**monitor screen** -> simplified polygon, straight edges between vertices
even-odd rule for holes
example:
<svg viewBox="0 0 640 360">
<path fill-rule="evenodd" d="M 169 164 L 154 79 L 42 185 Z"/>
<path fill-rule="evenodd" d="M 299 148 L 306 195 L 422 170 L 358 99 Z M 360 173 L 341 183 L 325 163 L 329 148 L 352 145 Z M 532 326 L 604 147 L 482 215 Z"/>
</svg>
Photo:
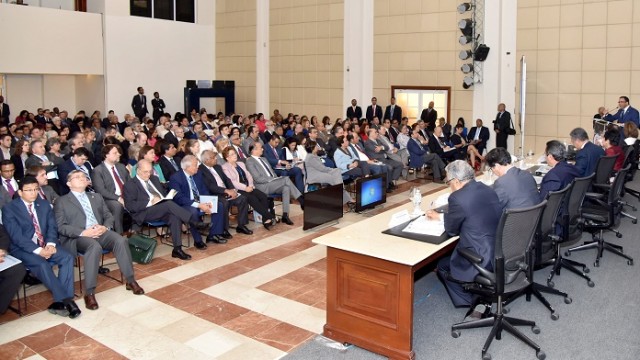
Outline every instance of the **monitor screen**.
<svg viewBox="0 0 640 360">
<path fill-rule="evenodd" d="M 304 219 L 303 230 L 307 230 L 336 220 L 343 217 L 343 184 L 339 184 L 326 187 L 310 192 L 304 193 L 304 203 L 305 205 L 303 217 Z"/>
<path fill-rule="evenodd" d="M 379 174 L 372 176 L 358 179 L 356 183 L 356 212 L 360 212 L 364 210 L 373 208 L 378 205 L 382 204 L 386 202 L 386 174 Z"/>
</svg>

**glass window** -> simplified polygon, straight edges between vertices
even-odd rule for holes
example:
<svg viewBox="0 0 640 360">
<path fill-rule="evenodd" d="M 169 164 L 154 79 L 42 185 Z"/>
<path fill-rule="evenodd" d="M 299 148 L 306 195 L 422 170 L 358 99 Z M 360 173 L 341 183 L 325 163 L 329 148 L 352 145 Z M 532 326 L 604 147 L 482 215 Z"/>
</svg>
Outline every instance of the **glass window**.
<svg viewBox="0 0 640 360">
<path fill-rule="evenodd" d="M 130 12 L 132 16 L 152 17 L 151 1 L 149 0 L 130 0 Z"/>
<path fill-rule="evenodd" d="M 195 0 L 175 0 L 176 8 L 176 20 L 178 21 L 195 23 Z"/>
<path fill-rule="evenodd" d="M 174 20 L 174 0 L 154 0 L 154 8 L 153 10 L 154 14 L 154 18 L 170 20 Z"/>
</svg>

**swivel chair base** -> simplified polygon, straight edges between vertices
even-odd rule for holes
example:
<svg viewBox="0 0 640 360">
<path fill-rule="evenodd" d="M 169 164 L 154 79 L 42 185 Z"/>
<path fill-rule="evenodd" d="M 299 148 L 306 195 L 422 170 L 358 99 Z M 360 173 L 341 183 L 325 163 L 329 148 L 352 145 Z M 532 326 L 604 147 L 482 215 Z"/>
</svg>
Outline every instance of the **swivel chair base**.
<svg viewBox="0 0 640 360">
<path fill-rule="evenodd" d="M 526 296 L 526 301 L 531 301 L 531 295 L 535 296 L 550 312 L 550 316 L 552 320 L 557 320 L 560 316 L 543 295 L 542 292 L 554 295 L 558 295 L 564 297 L 564 302 L 567 304 L 571 304 L 572 300 L 567 293 L 560 291 L 549 286 L 545 286 L 534 282 L 532 284 L 521 291 L 513 294 L 506 299 L 503 304 L 503 312 L 508 314 L 508 309 L 505 307 L 523 294 Z"/>
<path fill-rule="evenodd" d="M 486 318 L 466 322 L 458 323 L 453 325 L 451 334 L 453 338 L 458 338 L 461 334 L 460 330 L 476 328 L 491 327 L 491 331 L 482 349 L 482 360 L 491 360 L 491 355 L 487 352 L 494 338 L 501 341 L 502 330 L 505 330 L 535 350 L 537 359 L 541 360 L 546 358 L 545 354 L 537 344 L 517 329 L 515 326 L 531 326 L 532 332 L 537 335 L 540 331 L 540 328 L 536 326 L 535 322 L 521 319 L 508 317 L 504 316 L 502 309 L 501 298 L 499 296 L 497 305 L 498 307 L 497 311 Z"/>
<path fill-rule="evenodd" d="M 570 256 L 572 251 L 579 251 L 593 248 L 597 248 L 597 255 L 596 259 L 594 263 L 594 267 L 599 267 L 599 263 L 605 249 L 606 250 L 624 258 L 627 259 L 627 264 L 631 266 L 633 263 L 633 258 L 623 253 L 623 247 L 619 245 L 614 244 L 604 241 L 603 234 L 603 229 L 601 229 L 599 234 L 597 237 L 594 233 L 594 240 L 585 242 L 584 244 L 573 248 L 568 249 L 565 253 L 565 256 Z M 616 230 L 615 233 L 619 234 Z M 621 235 L 617 237 L 621 237 Z"/>
</svg>

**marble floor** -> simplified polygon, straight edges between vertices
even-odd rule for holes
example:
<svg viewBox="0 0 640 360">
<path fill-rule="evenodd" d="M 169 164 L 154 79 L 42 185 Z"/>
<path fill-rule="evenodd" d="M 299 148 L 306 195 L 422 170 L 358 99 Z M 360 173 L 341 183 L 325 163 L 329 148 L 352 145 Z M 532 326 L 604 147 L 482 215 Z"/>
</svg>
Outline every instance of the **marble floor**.
<svg viewBox="0 0 640 360">
<path fill-rule="evenodd" d="M 50 293 L 40 284 L 27 289 L 27 315 L 20 317 L 10 311 L 0 317 L 0 359 L 191 359 L 278 359 L 321 332 L 325 321 L 326 297 L 326 248 L 311 242 L 317 237 L 407 202 L 409 188 L 420 185 L 423 195 L 440 190 L 444 185 L 418 179 L 400 183 L 399 189 L 390 194 L 385 205 L 367 214 L 347 213 L 338 224 L 317 230 L 302 231 L 303 215 L 298 205 L 291 206 L 294 226 L 279 224 L 267 232 L 260 224 L 250 223 L 254 235 L 235 234 L 226 245 L 215 244 L 202 251 L 192 248 L 186 250 L 194 257 L 189 262 L 171 258 L 171 247 L 159 244 L 153 261 L 147 265 L 135 265 L 136 277 L 147 293 L 143 296 L 135 296 L 116 281 L 100 275 L 96 297 L 101 307 L 96 311 L 86 310 L 81 296 L 76 300 L 83 313 L 78 319 L 71 319 L 50 314 L 45 310 L 52 300 Z M 116 264 L 108 265 L 114 278 L 120 278 Z M 105 264 L 113 263 L 114 259 L 106 258 Z M 78 282 L 75 293 L 80 294 Z"/>
</svg>

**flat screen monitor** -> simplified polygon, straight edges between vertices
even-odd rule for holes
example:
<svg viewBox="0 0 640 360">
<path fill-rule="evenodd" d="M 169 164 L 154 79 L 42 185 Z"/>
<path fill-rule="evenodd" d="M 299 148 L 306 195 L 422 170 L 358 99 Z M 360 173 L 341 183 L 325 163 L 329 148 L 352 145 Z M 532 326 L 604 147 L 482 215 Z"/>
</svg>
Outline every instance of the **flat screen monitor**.
<svg viewBox="0 0 640 360">
<path fill-rule="evenodd" d="M 356 212 L 361 212 L 375 207 L 386 202 L 386 174 L 379 174 L 372 176 L 358 179 L 356 182 Z"/>
<path fill-rule="evenodd" d="M 343 185 L 339 184 L 321 188 L 318 190 L 310 192 L 304 193 L 304 205 L 303 220 L 304 218 L 303 230 L 307 230 L 327 223 L 339 219 L 343 217 Z"/>
</svg>

